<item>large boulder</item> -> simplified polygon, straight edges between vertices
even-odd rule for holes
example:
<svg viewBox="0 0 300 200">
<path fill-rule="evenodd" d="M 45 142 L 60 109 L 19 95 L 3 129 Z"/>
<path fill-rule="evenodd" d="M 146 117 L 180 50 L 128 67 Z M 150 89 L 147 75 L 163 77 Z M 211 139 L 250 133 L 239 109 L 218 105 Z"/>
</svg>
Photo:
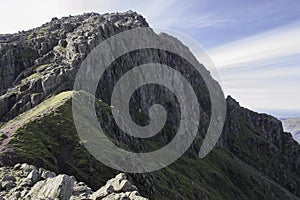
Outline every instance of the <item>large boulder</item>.
<svg viewBox="0 0 300 200">
<path fill-rule="evenodd" d="M 148 200 L 145 198 L 140 196 L 137 187 L 133 185 L 128 181 L 126 176 L 124 173 L 120 173 L 114 178 L 108 181 L 105 186 L 104 186 L 91 195 L 90 199 L 95 200 Z"/>
<path fill-rule="evenodd" d="M 64 175 L 58 175 L 58 176 L 54 178 L 50 178 L 46 180 L 37 182 L 32 188 L 26 197 L 33 198 L 31 199 L 48 198 L 53 198 L 53 199 L 57 198 L 61 200 L 69 200 L 73 192 L 74 180 L 69 177 L 70 176 Z"/>
</svg>

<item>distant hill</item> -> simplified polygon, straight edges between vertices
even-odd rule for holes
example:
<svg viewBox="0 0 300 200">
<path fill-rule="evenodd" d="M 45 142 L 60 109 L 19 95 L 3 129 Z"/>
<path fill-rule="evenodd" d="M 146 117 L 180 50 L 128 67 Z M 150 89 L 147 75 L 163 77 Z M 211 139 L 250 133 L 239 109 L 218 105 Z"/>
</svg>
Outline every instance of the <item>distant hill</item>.
<svg viewBox="0 0 300 200">
<path fill-rule="evenodd" d="M 288 118 L 290 119 L 286 119 L 282 120 L 284 129 L 285 131 L 293 133 L 292 134 L 294 139 L 299 143 L 300 143 L 300 118 Z"/>
</svg>

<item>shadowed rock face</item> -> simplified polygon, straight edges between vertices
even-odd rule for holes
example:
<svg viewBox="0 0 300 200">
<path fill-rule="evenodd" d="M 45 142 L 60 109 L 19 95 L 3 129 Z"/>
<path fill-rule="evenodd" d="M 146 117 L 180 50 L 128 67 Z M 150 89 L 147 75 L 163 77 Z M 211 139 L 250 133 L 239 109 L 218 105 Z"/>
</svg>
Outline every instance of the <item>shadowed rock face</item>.
<svg viewBox="0 0 300 200">
<path fill-rule="evenodd" d="M 0 122 L 7 121 L 38 104 L 50 94 L 72 89 L 74 79 L 80 63 L 93 48 L 103 40 L 122 31 L 140 27 L 147 27 L 148 25 L 143 17 L 132 11 L 122 13 L 106 14 L 102 15 L 94 13 L 85 14 L 76 16 L 64 17 L 60 19 L 53 18 L 52 21 L 45 24 L 38 28 L 9 35 L 0 35 Z"/>
<path fill-rule="evenodd" d="M 150 140 L 138 140 L 128 136 L 117 128 L 111 119 L 110 94 L 117 80 L 131 67 L 147 62 L 155 61 L 173 66 L 187 76 L 192 83 L 201 86 L 195 90 L 200 100 L 201 120 L 197 138 L 186 154 L 167 168 L 147 174 L 129 174 L 128 179 L 138 187 L 142 195 L 154 199 L 300 199 L 300 147 L 292 138 L 290 134 L 284 132 L 280 121 L 269 115 L 254 112 L 242 107 L 231 97 L 227 97 L 227 115 L 223 133 L 216 148 L 204 159 L 198 160 L 198 152 L 207 129 L 210 116 L 210 104 L 208 91 L 202 79 L 194 78 L 193 73 L 186 62 L 167 52 L 143 50 L 139 52 L 131 52 L 115 61 L 107 72 L 106 77 L 100 80 L 96 97 L 104 101 L 96 103 L 97 116 L 112 140 L 122 148 L 145 152 L 160 148 L 169 142 L 176 132 L 179 112 L 176 99 L 169 91 L 153 86 L 142 88 L 134 94 L 130 107 L 133 119 L 140 124 L 147 124 L 149 119 L 146 106 L 141 106 L 141 102 L 148 105 L 156 101 L 162 104 L 171 114 L 161 134 Z M 115 193 L 125 193 L 120 195 L 132 195 L 114 188 L 115 182 L 113 181 L 106 185 L 106 180 L 120 173 L 105 166 L 90 155 L 78 138 L 72 117 L 71 95 L 66 91 L 71 90 L 77 70 L 85 57 L 99 42 L 119 32 L 137 27 L 149 27 L 143 17 L 134 12 L 129 12 L 100 15 L 93 13 L 53 20 L 38 28 L 10 35 L 0 35 L 0 122 L 5 125 L 0 128 L 0 165 L 13 165 L 25 162 L 57 172 L 73 175 L 80 181 L 86 182 L 95 191 L 105 184 L 105 187 L 96 192 L 98 196 L 108 198 Z M 187 51 L 189 50 L 173 37 L 163 35 Z M 47 182 L 43 182 L 34 190 L 37 195 Z M 155 98 L 149 96 L 154 90 L 157 95 Z M 33 172 L 31 176 L 35 181 L 38 175 Z M 63 176 L 57 181 L 64 181 Z M 123 187 L 129 185 L 121 182 Z"/>
<path fill-rule="evenodd" d="M 284 132 L 281 121 L 267 114 L 260 114 L 244 108 L 241 108 L 238 103 L 229 96 L 227 99 L 228 104 L 227 117 L 227 122 L 224 127 L 223 140 L 225 136 L 225 143 L 223 143 L 233 154 L 246 163 L 262 172 L 272 179 L 295 193 L 299 196 L 299 192 L 300 156 L 300 146 L 293 139 L 289 133 Z"/>
</svg>

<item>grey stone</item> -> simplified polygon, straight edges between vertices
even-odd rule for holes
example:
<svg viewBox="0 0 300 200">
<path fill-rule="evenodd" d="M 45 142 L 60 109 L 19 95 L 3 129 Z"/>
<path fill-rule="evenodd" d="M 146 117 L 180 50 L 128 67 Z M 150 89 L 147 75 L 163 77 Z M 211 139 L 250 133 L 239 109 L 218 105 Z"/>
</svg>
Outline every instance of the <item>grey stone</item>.
<svg viewBox="0 0 300 200">
<path fill-rule="evenodd" d="M 124 173 L 120 173 L 114 178 L 108 181 L 107 181 L 106 185 L 102 187 L 91 195 L 90 198 L 93 200 L 101 200 L 99 199 L 108 200 L 120 199 L 125 200 L 130 200 L 134 199 L 139 200 L 147 200 L 146 198 L 140 197 L 136 187 L 130 183 L 127 179 L 126 175 Z"/>
<path fill-rule="evenodd" d="M 73 190 L 74 182 L 69 176 L 65 175 L 58 175 L 57 177 L 53 178 L 49 178 L 43 181 L 38 182 L 32 187 L 30 191 L 26 196 L 27 197 L 36 198 L 34 199 L 41 198 L 53 198 L 53 199 L 57 198 L 61 200 L 69 200 L 72 194 Z"/>
<path fill-rule="evenodd" d="M 30 179 L 33 184 L 40 180 L 41 175 L 40 174 L 35 168 L 34 171 L 33 169 L 27 177 L 27 179 Z"/>
<path fill-rule="evenodd" d="M 16 200 L 20 199 L 21 195 L 21 192 L 17 191 L 18 192 L 14 192 L 6 199 L 9 200 Z"/>
<path fill-rule="evenodd" d="M 41 178 L 45 179 L 57 177 L 55 176 L 57 175 L 53 172 L 47 171 L 49 170 L 44 170 L 41 175 Z"/>
<path fill-rule="evenodd" d="M 17 179 L 13 176 L 9 175 L 5 175 L 2 179 L 1 182 L 10 181 L 15 182 L 16 180 Z"/>
<path fill-rule="evenodd" d="M 14 167 L 13 169 L 16 170 L 20 169 L 22 165 L 19 163 L 17 163 Z"/>
<path fill-rule="evenodd" d="M 136 190 L 136 187 L 131 184 L 127 179 L 126 175 L 122 173 L 119 174 L 113 179 L 107 182 L 113 186 L 113 190 L 116 192 L 132 191 Z"/>
<path fill-rule="evenodd" d="M 68 44 L 66 40 L 65 39 L 61 39 L 60 41 L 59 39 L 59 45 L 65 48 L 67 45 Z"/>
<path fill-rule="evenodd" d="M 109 194 L 113 193 L 114 189 L 113 191 L 113 186 L 108 184 L 107 184 L 103 187 L 102 187 L 98 190 L 92 194 L 90 198 L 93 200 L 96 200 L 104 198 L 104 197 L 109 195 Z"/>
<path fill-rule="evenodd" d="M 24 92 L 25 90 L 29 89 L 30 85 L 30 82 L 29 81 L 25 83 L 26 84 L 21 85 L 20 90 L 20 92 Z"/>
<path fill-rule="evenodd" d="M 31 171 L 36 170 L 36 167 L 32 165 L 30 165 L 26 163 L 25 163 L 21 165 L 20 168 L 23 172 L 25 172 L 29 174 Z"/>
<path fill-rule="evenodd" d="M 54 75 L 48 75 L 42 82 L 42 86 L 45 94 L 48 94 L 55 88 L 56 84 L 56 76 Z"/>
<path fill-rule="evenodd" d="M 31 104 L 34 106 L 38 104 L 43 100 L 44 94 L 42 93 L 35 93 L 31 95 Z"/>
<path fill-rule="evenodd" d="M 2 182 L 1 183 L 2 187 L 0 188 L 7 190 L 8 191 L 15 187 L 15 185 L 13 181 L 4 181 Z"/>
</svg>

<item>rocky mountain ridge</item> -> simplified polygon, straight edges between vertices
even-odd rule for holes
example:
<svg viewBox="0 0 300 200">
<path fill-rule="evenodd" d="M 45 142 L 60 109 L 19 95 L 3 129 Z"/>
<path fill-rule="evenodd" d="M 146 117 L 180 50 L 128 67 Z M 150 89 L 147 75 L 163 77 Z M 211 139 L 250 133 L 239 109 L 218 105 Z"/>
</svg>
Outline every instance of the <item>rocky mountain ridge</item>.
<svg viewBox="0 0 300 200">
<path fill-rule="evenodd" d="M 199 160 L 198 153 L 210 120 L 210 102 L 208 92 L 202 79 L 197 77 L 187 62 L 168 52 L 142 50 L 138 52 L 131 52 L 113 63 L 106 75 L 98 84 L 104 87 L 97 92 L 97 116 L 113 141 L 121 147 L 141 151 L 152 151 L 168 143 L 174 136 L 178 121 L 176 117 L 179 113 L 176 98 L 167 91 L 152 86 L 148 89 L 142 89 L 135 94 L 130 109 L 135 121 L 142 124 L 149 120 L 147 106 L 143 107 L 140 103 L 147 105 L 158 103 L 164 105 L 171 114 L 167 121 L 166 125 L 158 136 L 150 140 L 137 140 L 128 136 L 114 126 L 114 122 L 111 117 L 110 94 L 119 77 L 134 66 L 149 62 L 156 62 L 172 66 L 186 76 L 196 88 L 201 108 L 201 121 L 197 138 L 185 155 L 167 168 L 147 174 L 128 174 L 128 178 L 137 185 L 142 195 L 151 199 L 273 199 L 300 199 L 300 147 L 292 138 L 289 133 L 285 133 L 279 120 L 267 114 L 260 114 L 241 107 L 233 98 L 228 97 L 226 122 L 220 139 L 217 146 L 206 158 Z M 95 191 L 106 183 L 105 181 L 115 176 L 118 172 L 105 166 L 90 155 L 77 135 L 72 116 L 72 91 L 75 75 L 81 63 L 88 53 L 101 41 L 122 31 L 140 27 L 148 27 L 146 20 L 140 15 L 131 11 L 123 13 L 101 14 L 92 13 L 55 19 L 38 28 L 10 35 L 0 35 L 0 166 L 13 166 L 19 163 L 28 163 L 54 172 L 74 175 L 77 180 L 85 182 Z M 181 43 L 168 35 L 158 36 L 158 40 L 164 38 L 169 40 L 186 51 L 189 50 Z M 148 97 L 155 91 L 156 97 Z"/>
<path fill-rule="evenodd" d="M 85 57 L 97 44 L 110 36 L 122 31 L 138 27 L 147 27 L 148 25 L 143 17 L 132 11 L 122 13 L 103 14 L 91 13 L 75 16 L 64 17 L 60 19 L 54 18 L 49 22 L 37 28 L 10 35 L 0 35 L 0 53 L 1 57 L 0 62 L 0 122 L 6 122 L 23 112 L 35 106 L 51 94 L 72 89 L 76 72 L 81 62 Z"/>
</svg>

